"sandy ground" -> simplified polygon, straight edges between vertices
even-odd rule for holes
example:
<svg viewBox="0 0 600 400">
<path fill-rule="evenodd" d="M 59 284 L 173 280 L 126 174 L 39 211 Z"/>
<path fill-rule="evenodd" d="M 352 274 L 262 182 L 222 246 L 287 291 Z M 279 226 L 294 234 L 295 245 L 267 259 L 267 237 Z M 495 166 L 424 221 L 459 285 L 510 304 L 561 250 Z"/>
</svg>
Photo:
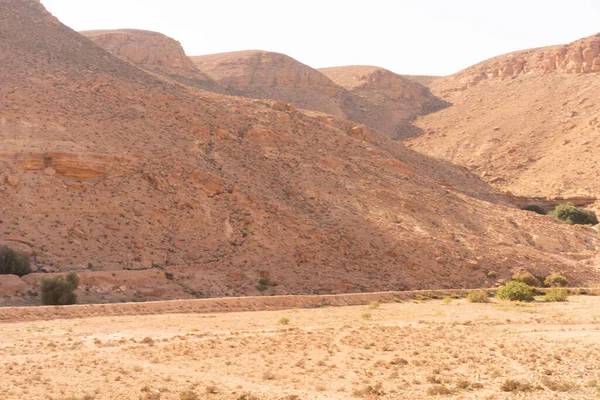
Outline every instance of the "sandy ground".
<svg viewBox="0 0 600 400">
<path fill-rule="evenodd" d="M 495 399 L 522 398 L 592 399 L 600 397 L 600 298 L 593 296 L 572 296 L 567 303 L 511 303 L 494 300 L 488 304 L 471 304 L 463 300 L 435 300 L 339 307 L 211 314 L 174 314 L 94 317 L 45 321 L 8 322 L 0 324 L 0 398 L 5 399 L 261 399 L 418 399 L 422 398 Z M 516 391 L 502 391 L 502 385 L 509 379 L 518 381 Z"/>
</svg>

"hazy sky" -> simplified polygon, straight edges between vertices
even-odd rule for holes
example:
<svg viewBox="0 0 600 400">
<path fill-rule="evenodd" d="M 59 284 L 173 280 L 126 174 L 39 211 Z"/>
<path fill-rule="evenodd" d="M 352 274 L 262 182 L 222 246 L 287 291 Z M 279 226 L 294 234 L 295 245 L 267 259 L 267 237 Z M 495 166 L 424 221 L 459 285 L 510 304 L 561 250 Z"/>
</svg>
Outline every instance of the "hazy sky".
<svg viewBox="0 0 600 400">
<path fill-rule="evenodd" d="M 252 49 L 259 49 L 284 53 L 315 68 L 344 65 L 375 65 L 405 74 L 447 75 L 491 57 L 516 50 L 565 43 L 600 32 L 600 0 L 594 0 L 377 0 L 306 0 L 300 1 L 266 0 L 41 0 L 47 9 L 64 23 L 77 30 L 132 28 L 158 31 L 179 40 L 189 56 Z"/>
</svg>

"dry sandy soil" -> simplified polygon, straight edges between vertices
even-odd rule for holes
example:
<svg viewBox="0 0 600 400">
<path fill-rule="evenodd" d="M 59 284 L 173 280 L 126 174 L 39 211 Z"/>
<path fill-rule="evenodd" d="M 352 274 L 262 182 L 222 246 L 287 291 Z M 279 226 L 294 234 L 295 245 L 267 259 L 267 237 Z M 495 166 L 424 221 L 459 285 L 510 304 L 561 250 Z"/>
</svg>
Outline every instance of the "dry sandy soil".
<svg viewBox="0 0 600 400">
<path fill-rule="evenodd" d="M 572 296 L 567 303 L 511 303 L 494 300 L 488 304 L 471 304 L 463 300 L 390 303 L 346 307 L 210 314 L 175 314 L 99 317 L 31 322 L 0 323 L 0 397 L 4 399 L 283 399 L 414 399 L 440 397 L 469 399 L 544 398 L 577 399 L 598 398 L 600 359 L 600 313 L 594 312 L 600 305 L 600 298 L 592 296 Z M 505 392 L 501 386 L 510 379 L 531 387 L 526 391 Z M 446 395 L 434 395 L 435 390 L 442 392 L 448 388 Z"/>
</svg>

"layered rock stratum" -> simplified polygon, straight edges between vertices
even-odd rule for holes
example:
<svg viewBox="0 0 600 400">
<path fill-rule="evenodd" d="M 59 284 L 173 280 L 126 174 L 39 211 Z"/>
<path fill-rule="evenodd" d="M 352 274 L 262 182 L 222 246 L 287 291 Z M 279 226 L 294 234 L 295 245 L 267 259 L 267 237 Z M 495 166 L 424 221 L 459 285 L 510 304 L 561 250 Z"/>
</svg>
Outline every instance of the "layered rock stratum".
<svg viewBox="0 0 600 400">
<path fill-rule="evenodd" d="M 598 282 L 597 259 L 600 240 L 594 229 L 562 225 L 550 218 L 519 210 L 487 184 L 465 169 L 418 154 L 372 129 L 341 117 L 305 114 L 283 101 L 245 99 L 189 89 L 149 72 L 101 48 L 56 20 L 36 1 L 0 0 L 0 76 L 4 77 L 0 90 L 0 198 L 2 209 L 0 242 L 32 255 L 34 274 L 0 279 L 2 302 L 37 285 L 46 273 L 77 271 L 82 280 L 81 301 L 109 301 L 138 299 L 261 294 L 358 292 L 401 289 L 493 286 L 519 268 L 541 273 L 562 272 L 575 283 L 588 284 Z"/>
</svg>

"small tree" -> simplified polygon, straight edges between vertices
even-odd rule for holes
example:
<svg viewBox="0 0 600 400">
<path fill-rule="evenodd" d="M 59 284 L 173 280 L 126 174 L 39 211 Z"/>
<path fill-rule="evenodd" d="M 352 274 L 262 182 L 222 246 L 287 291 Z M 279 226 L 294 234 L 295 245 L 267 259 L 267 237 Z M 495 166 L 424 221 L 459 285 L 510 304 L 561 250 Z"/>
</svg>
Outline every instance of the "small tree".
<svg viewBox="0 0 600 400">
<path fill-rule="evenodd" d="M 74 290 L 79 286 L 79 279 L 76 273 L 72 272 L 65 277 L 61 276 L 50 278 L 43 278 L 41 282 L 41 297 L 43 305 L 67 305 L 76 303 L 76 297 Z"/>
<path fill-rule="evenodd" d="M 496 291 L 496 298 L 514 301 L 534 301 L 534 289 L 528 285 L 522 282 L 514 281 L 510 281 L 504 286 L 500 288 Z"/>
<path fill-rule="evenodd" d="M 0 246 L 0 274 L 12 274 L 17 275 L 20 277 L 31 273 L 30 262 L 28 257 L 23 255 L 19 254 L 12 249 L 6 246 Z"/>
<path fill-rule="evenodd" d="M 562 204 L 555 207 L 555 209 L 549 214 L 555 218 L 568 223 L 569 224 L 583 224 L 581 225 L 589 224 L 594 225 L 598 224 L 598 220 L 596 214 L 592 211 L 579 208 L 575 207 L 572 203 Z"/>
</svg>

